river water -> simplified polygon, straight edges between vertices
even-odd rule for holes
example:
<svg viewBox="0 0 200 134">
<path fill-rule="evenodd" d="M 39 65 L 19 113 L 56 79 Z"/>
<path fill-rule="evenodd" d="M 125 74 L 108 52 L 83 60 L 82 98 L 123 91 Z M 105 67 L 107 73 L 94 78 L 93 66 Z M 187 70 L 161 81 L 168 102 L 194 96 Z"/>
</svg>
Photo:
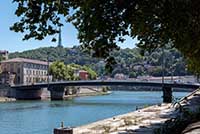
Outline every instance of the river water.
<svg viewBox="0 0 200 134">
<path fill-rule="evenodd" d="M 162 103 L 162 92 L 135 92 L 113 91 L 111 94 L 102 96 L 94 96 L 80 97 L 65 101 L 20 101 L 5 103 L 0 103 L 0 134 L 52 134 L 53 128 L 59 127 L 62 120 L 65 126 L 77 126 L 86 124 L 103 119 L 117 115 L 127 113 L 135 110 L 136 106 L 140 107 L 150 105 Z M 184 96 L 189 93 L 183 92 L 173 92 L 174 96 L 179 98 Z"/>
</svg>

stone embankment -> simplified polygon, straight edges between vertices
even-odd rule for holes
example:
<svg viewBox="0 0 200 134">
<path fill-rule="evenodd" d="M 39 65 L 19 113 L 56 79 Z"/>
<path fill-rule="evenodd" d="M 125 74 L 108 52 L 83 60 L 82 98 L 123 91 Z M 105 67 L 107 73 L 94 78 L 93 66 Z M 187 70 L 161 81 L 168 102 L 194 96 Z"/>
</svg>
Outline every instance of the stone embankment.
<svg viewBox="0 0 200 134">
<path fill-rule="evenodd" d="M 75 97 L 86 96 L 88 96 L 103 95 L 111 93 L 108 91 L 108 87 L 91 87 L 83 86 L 81 87 L 67 87 L 67 88 L 64 95 L 64 99 L 67 99 Z M 43 89 L 41 96 L 42 101 L 43 100 L 46 100 L 50 98 L 50 93 L 47 89 Z"/>
<path fill-rule="evenodd" d="M 77 93 L 74 93 L 72 92 L 64 96 L 65 100 L 66 99 L 73 97 L 88 96 L 102 95 L 109 94 L 110 92 L 106 90 L 108 90 L 107 87 L 102 87 L 104 88 L 100 87 L 90 87 L 84 86 L 86 87 L 82 86 L 84 87 L 79 87 L 78 90 L 76 89 L 75 88 L 76 92 Z"/>
<path fill-rule="evenodd" d="M 16 99 L 14 98 L 9 98 L 12 97 L 13 93 L 11 91 L 10 87 L 7 85 L 0 84 L 0 102 L 5 102 L 16 101 Z M 9 96 L 11 97 L 6 97 Z"/>
<path fill-rule="evenodd" d="M 200 132 L 200 121 L 198 122 L 197 122 L 190 124 L 186 127 L 182 133 L 183 134 L 199 134 Z"/>
<path fill-rule="evenodd" d="M 2 97 L 0 97 L 0 102 L 7 102 L 16 101 L 16 99 L 14 98 Z"/>
<path fill-rule="evenodd" d="M 173 104 L 167 104 L 155 105 L 126 114 L 103 120 L 97 122 L 82 126 L 74 128 L 73 131 L 74 134 L 153 134 L 153 133 L 157 134 L 174 133 L 172 134 L 180 133 L 183 129 L 183 127 L 190 123 L 200 113 L 200 90 L 198 89 L 187 96 L 183 98 L 178 102 Z"/>
</svg>

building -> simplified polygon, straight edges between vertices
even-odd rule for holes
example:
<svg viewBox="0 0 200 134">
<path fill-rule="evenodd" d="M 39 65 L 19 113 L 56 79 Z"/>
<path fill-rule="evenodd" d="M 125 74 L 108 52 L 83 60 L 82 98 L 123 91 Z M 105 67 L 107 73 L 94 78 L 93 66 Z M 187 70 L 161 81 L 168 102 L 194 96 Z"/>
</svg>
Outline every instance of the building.
<svg viewBox="0 0 200 134">
<path fill-rule="evenodd" d="M 9 52 L 5 50 L 0 50 L 0 57 L 1 55 L 4 59 L 5 60 L 9 59 L 8 58 Z"/>
<path fill-rule="evenodd" d="M 88 80 L 88 76 L 89 76 L 88 72 L 84 70 L 80 70 L 79 73 L 79 78 L 82 80 Z"/>
<path fill-rule="evenodd" d="M 88 72 L 84 70 L 80 70 L 78 69 L 74 71 L 74 76 L 79 78 L 81 80 L 88 80 L 88 76 L 89 76 Z"/>
<path fill-rule="evenodd" d="M 16 58 L 7 60 L 1 62 L 2 73 L 1 78 L 2 83 L 15 84 L 29 84 L 41 82 L 47 82 L 48 80 L 48 62 L 36 60 L 21 58 Z M 50 81 L 52 77 L 50 75 L 49 79 Z"/>
<path fill-rule="evenodd" d="M 123 74 L 124 73 L 118 73 L 114 75 L 114 79 L 119 80 L 125 80 L 129 77 L 128 76 Z"/>
</svg>

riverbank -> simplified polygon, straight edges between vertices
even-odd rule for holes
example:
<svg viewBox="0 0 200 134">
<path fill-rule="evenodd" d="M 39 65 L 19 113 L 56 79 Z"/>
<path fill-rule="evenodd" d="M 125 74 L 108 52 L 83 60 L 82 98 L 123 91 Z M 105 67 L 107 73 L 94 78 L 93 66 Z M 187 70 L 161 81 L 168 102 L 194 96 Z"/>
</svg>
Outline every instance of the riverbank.
<svg viewBox="0 0 200 134">
<path fill-rule="evenodd" d="M 87 96 L 91 96 L 106 95 L 111 93 L 110 90 L 109 92 L 107 87 L 91 87 L 83 86 L 81 87 L 67 87 L 69 88 L 65 90 L 63 98 L 64 100 L 71 99 L 77 97 Z M 44 89 L 43 90 L 41 95 L 41 99 L 44 100 L 50 100 L 50 93 L 46 88 Z"/>
<path fill-rule="evenodd" d="M 4 102 L 17 101 L 15 100 L 17 99 L 8 97 L 6 96 L 11 96 L 12 95 L 11 92 L 11 88 L 7 85 L 0 84 L 0 102 Z"/>
<path fill-rule="evenodd" d="M 0 102 L 7 102 L 16 101 L 16 99 L 14 98 L 2 97 L 0 97 Z"/>
<path fill-rule="evenodd" d="M 105 133 L 113 134 L 124 133 L 122 134 L 135 133 L 139 134 L 148 133 L 158 133 L 156 134 L 165 133 L 180 133 L 186 125 L 188 125 L 192 119 L 196 119 L 194 118 L 199 114 L 200 106 L 200 90 L 198 89 L 189 95 L 181 99 L 178 103 L 172 104 L 164 104 L 151 106 L 146 108 L 142 109 L 126 114 L 103 120 L 86 125 L 74 128 L 73 131 L 74 134 L 101 134 Z"/>
</svg>

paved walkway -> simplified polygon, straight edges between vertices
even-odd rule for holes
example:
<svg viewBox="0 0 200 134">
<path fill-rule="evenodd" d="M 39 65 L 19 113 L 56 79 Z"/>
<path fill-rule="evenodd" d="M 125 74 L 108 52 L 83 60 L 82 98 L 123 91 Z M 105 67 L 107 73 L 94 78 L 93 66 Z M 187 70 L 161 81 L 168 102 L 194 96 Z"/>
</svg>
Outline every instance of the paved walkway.
<svg viewBox="0 0 200 134">
<path fill-rule="evenodd" d="M 75 128 L 73 129 L 74 134 L 150 134 L 154 133 L 161 128 L 166 122 L 172 120 L 170 119 L 175 118 L 180 115 L 180 105 L 182 109 L 183 108 L 187 108 L 192 112 L 198 111 L 200 106 L 200 91 L 196 89 L 196 91 L 185 97 L 178 103 L 174 105 L 170 104 L 164 104 L 152 106 L 126 114 L 107 119 L 103 120 L 93 123 Z"/>
<path fill-rule="evenodd" d="M 5 102 L 16 101 L 16 99 L 14 98 L 1 97 L 0 98 L 0 102 Z"/>
<path fill-rule="evenodd" d="M 197 122 L 193 123 L 187 126 L 186 129 L 181 133 L 184 134 L 200 134 L 200 122 Z"/>
</svg>

